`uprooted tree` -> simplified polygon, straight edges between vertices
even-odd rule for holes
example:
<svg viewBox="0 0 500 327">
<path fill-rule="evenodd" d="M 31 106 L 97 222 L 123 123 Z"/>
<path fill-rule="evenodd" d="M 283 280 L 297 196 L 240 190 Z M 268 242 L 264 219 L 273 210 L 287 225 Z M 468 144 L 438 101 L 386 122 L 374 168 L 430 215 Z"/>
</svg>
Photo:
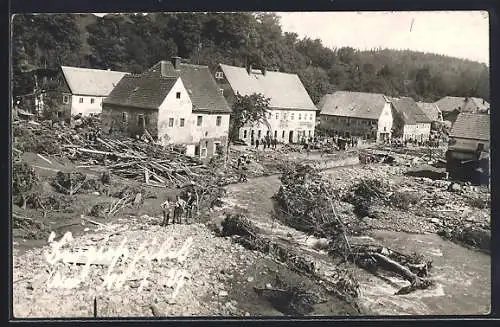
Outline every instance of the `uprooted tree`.
<svg viewBox="0 0 500 327">
<path fill-rule="evenodd" d="M 368 244 L 360 243 L 352 237 L 355 232 L 356 221 L 343 221 L 336 212 L 334 201 L 340 198 L 332 184 L 326 179 L 321 176 L 317 170 L 310 166 L 300 165 L 285 168 L 281 177 L 282 186 L 274 197 L 278 211 L 277 218 L 290 226 L 314 235 L 329 239 L 330 254 L 335 257 L 339 257 L 344 260 L 348 260 L 375 274 L 379 269 L 395 273 L 411 283 L 400 290 L 396 294 L 404 294 L 417 289 L 425 289 L 433 284 L 432 280 L 427 278 L 432 262 L 427 260 L 416 254 L 406 255 L 376 244 Z M 369 185 L 362 183 L 356 190 L 355 194 L 360 197 L 362 193 L 367 198 L 380 197 L 379 190 L 381 185 Z"/>
</svg>

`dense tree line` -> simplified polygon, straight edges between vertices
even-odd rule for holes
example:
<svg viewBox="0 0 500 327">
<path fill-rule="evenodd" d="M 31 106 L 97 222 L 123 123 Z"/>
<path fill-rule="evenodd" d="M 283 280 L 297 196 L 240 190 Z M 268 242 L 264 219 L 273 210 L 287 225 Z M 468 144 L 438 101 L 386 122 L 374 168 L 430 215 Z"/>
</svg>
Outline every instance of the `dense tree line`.
<svg viewBox="0 0 500 327">
<path fill-rule="evenodd" d="M 21 73 L 32 67 L 57 67 L 61 64 L 135 72 L 141 72 L 160 60 L 176 55 L 189 59 L 194 63 L 205 64 L 213 68 L 219 63 L 243 66 L 249 64 L 260 67 L 298 74 L 315 103 L 326 93 L 339 90 L 378 92 L 393 96 L 412 96 L 417 100 L 434 101 L 446 95 L 465 96 L 475 96 L 489 99 L 489 68 L 484 64 L 445 56 L 411 51 L 398 51 L 386 49 L 374 49 L 370 51 L 359 51 L 348 47 L 333 49 L 325 47 L 320 40 L 307 38 L 300 39 L 297 34 L 283 31 L 280 25 L 279 17 L 271 13 L 156 13 L 146 15 L 138 14 L 108 15 L 101 18 L 92 15 L 58 14 L 16 15 L 13 20 L 13 53 L 14 94 L 23 94 L 32 89 L 30 75 Z"/>
</svg>

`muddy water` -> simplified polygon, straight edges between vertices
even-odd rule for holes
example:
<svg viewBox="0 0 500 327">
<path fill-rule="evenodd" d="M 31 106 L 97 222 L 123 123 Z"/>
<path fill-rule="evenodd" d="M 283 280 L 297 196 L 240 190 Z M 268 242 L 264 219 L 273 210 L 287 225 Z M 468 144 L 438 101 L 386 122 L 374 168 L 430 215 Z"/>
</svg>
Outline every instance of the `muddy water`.
<svg viewBox="0 0 500 327">
<path fill-rule="evenodd" d="M 377 315 L 449 315 L 488 314 L 490 309 L 491 293 L 491 268 L 490 256 L 466 248 L 443 239 L 434 233 L 421 235 L 387 231 L 374 231 L 370 236 L 386 246 L 405 253 L 418 252 L 433 260 L 431 276 L 436 282 L 436 286 L 426 290 L 419 290 L 406 295 L 394 295 L 401 287 L 407 285 L 405 281 L 395 278 L 380 278 L 355 267 L 355 273 L 359 278 L 361 286 L 360 304 L 366 314 Z M 228 186 L 228 202 L 248 209 L 247 215 L 264 231 L 295 245 L 296 249 L 315 257 L 319 270 L 328 275 L 328 269 L 333 264 L 327 254 L 312 249 L 313 240 L 306 235 L 272 220 L 273 207 L 271 197 L 279 187 L 278 177 L 272 177 L 252 179 L 248 183 Z"/>
<path fill-rule="evenodd" d="M 491 293 L 491 263 L 490 256 L 473 250 L 468 249 L 443 239 L 435 234 L 420 235 L 385 231 L 376 231 L 372 233 L 374 239 L 389 247 L 408 253 L 416 251 L 433 260 L 433 266 L 431 272 L 431 278 L 436 281 L 436 286 L 430 289 L 416 291 L 407 295 L 392 295 L 399 289 L 394 286 L 403 285 L 400 280 L 392 280 L 397 284 L 393 286 L 370 274 L 360 271 L 363 294 L 361 298 L 362 305 L 368 310 L 378 314 L 388 314 L 392 315 L 401 314 L 450 315 L 488 314 L 490 309 Z"/>
</svg>

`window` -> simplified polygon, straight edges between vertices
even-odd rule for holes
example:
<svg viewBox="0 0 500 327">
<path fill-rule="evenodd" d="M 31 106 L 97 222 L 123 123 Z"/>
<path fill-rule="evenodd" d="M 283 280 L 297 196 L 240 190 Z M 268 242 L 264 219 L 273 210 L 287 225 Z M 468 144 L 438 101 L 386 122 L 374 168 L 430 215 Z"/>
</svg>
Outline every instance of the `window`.
<svg viewBox="0 0 500 327">
<path fill-rule="evenodd" d="M 62 112 L 58 111 L 60 112 L 57 112 L 57 118 L 60 119 L 62 115 Z"/>
<path fill-rule="evenodd" d="M 277 132 L 275 129 L 274 134 L 274 139 L 278 138 L 277 137 Z"/>
<path fill-rule="evenodd" d="M 287 112 L 283 113 L 283 119 L 286 120 L 287 118 L 287 113 L 285 113 Z"/>
<path fill-rule="evenodd" d="M 219 89 L 219 90 L 222 96 L 223 94 L 224 96 L 224 89 L 220 88 L 222 89 Z"/>
<path fill-rule="evenodd" d="M 202 124 L 202 118 L 204 117 L 201 116 L 197 116 L 197 126 L 201 126 Z"/>
<path fill-rule="evenodd" d="M 84 98 L 82 97 L 79 98 L 79 103 L 83 103 L 84 102 Z"/>
<path fill-rule="evenodd" d="M 128 118 L 128 116 L 126 112 L 123 112 L 122 115 L 122 120 L 123 122 L 127 122 Z"/>
<path fill-rule="evenodd" d="M 176 92 L 176 98 L 179 99 L 180 99 L 181 95 L 181 92 Z"/>
<path fill-rule="evenodd" d="M 285 136 L 285 132 L 283 129 L 282 134 L 282 138 L 286 137 Z"/>
<path fill-rule="evenodd" d="M 291 113 L 291 118 L 289 119 L 294 120 L 294 113 Z"/>
<path fill-rule="evenodd" d="M 92 105 L 95 101 L 95 99 L 93 98 L 92 99 L 91 97 L 90 102 Z"/>
<path fill-rule="evenodd" d="M 301 120 L 301 116 L 302 116 L 300 112 L 298 115 L 298 120 Z"/>
<path fill-rule="evenodd" d="M 200 146 L 198 145 L 195 146 L 195 149 L 194 153 L 195 151 L 195 156 L 199 156 L 200 154 Z"/>
<path fill-rule="evenodd" d="M 308 132 L 308 136 L 311 137 L 312 135 L 312 133 L 310 129 Z"/>
<path fill-rule="evenodd" d="M 201 150 L 201 157 L 206 157 L 207 155 L 207 150 L 208 149 L 204 148 L 202 149 Z"/>
<path fill-rule="evenodd" d="M 174 118 L 169 118 L 168 125 L 169 127 L 173 127 L 174 125 Z"/>
<path fill-rule="evenodd" d="M 313 120 L 313 114 L 310 114 L 310 120 Z"/>
<path fill-rule="evenodd" d="M 223 77 L 223 72 L 216 72 L 215 74 L 215 78 L 218 79 L 222 79 Z"/>
<path fill-rule="evenodd" d="M 258 137 L 260 140 L 261 136 L 261 130 L 258 130 L 257 138 Z"/>
<path fill-rule="evenodd" d="M 216 155 L 223 154 L 223 150 L 221 144 L 218 142 L 214 142 L 214 155 Z"/>
<path fill-rule="evenodd" d="M 484 151 L 484 147 L 485 149 L 484 143 L 478 143 L 477 147 L 477 151 L 480 152 Z"/>
<path fill-rule="evenodd" d="M 272 114 L 270 111 L 268 114 L 268 119 L 271 119 Z"/>
<path fill-rule="evenodd" d="M 185 119 L 184 118 L 180 118 L 180 127 L 183 127 L 185 124 Z"/>
<path fill-rule="evenodd" d="M 67 95 L 63 95 L 63 102 L 64 104 L 68 104 L 69 102 L 69 97 Z"/>
<path fill-rule="evenodd" d="M 243 138 L 245 138 L 246 140 L 247 136 L 247 130 L 242 131 L 245 132 L 243 134 Z"/>
<path fill-rule="evenodd" d="M 204 135 L 206 136 L 204 137 L 208 137 L 208 131 L 206 131 Z"/>
<path fill-rule="evenodd" d="M 279 113 L 276 113 L 275 118 L 277 121 L 279 118 Z"/>
<path fill-rule="evenodd" d="M 216 126 L 221 126 L 222 117 L 221 116 L 217 116 L 216 121 Z"/>
</svg>

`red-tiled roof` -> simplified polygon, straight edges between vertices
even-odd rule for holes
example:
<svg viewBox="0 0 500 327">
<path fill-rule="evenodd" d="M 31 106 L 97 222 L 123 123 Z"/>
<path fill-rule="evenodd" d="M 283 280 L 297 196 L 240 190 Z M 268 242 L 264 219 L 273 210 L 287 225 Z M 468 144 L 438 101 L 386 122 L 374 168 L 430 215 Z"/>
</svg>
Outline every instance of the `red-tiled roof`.
<svg viewBox="0 0 500 327">
<path fill-rule="evenodd" d="M 402 97 L 402 98 L 391 101 L 396 111 L 402 115 L 403 119 L 406 124 L 426 123 L 430 123 L 432 122 L 412 98 L 408 97 Z"/>
<path fill-rule="evenodd" d="M 225 99 L 210 72 L 208 66 L 196 65 L 184 63 L 179 63 L 179 69 L 176 70 L 170 61 L 164 61 L 167 76 L 172 76 L 181 77 L 183 83 L 188 93 L 193 104 L 193 110 L 198 111 L 230 113 L 231 109 Z M 150 68 L 144 75 L 157 77 L 161 76 L 161 61 Z"/>
<path fill-rule="evenodd" d="M 104 99 L 103 104 L 113 104 L 117 105 L 148 109 L 158 109 L 171 89 L 174 85 L 178 78 L 179 77 L 172 77 L 166 78 L 150 76 L 136 75 L 125 75 L 120 81 L 113 90 L 108 97 Z"/>
<path fill-rule="evenodd" d="M 453 125 L 450 133 L 450 137 L 455 138 L 460 138 L 490 141 L 490 115 L 485 114 L 462 113 L 458 115 L 457 119 Z"/>
<path fill-rule="evenodd" d="M 359 118 L 375 120 L 379 118 L 386 103 L 386 99 L 383 94 L 359 92 L 342 91 L 338 91 L 332 94 L 328 94 L 323 97 L 318 105 L 321 111 L 320 115 L 329 115 Z"/>
</svg>

